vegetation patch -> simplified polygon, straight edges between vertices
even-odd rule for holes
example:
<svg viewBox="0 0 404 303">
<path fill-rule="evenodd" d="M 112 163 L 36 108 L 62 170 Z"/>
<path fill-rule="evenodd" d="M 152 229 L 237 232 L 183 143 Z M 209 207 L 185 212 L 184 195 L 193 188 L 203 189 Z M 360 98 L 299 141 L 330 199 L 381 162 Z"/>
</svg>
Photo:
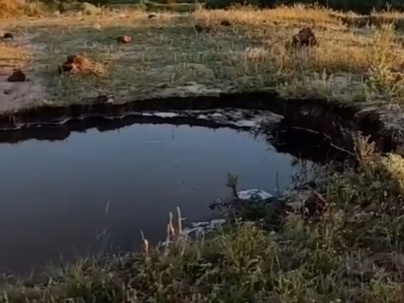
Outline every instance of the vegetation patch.
<svg viewBox="0 0 404 303">
<path fill-rule="evenodd" d="M 97 13 L 85 14 L 81 11 L 71 11 L 61 15 L 28 21 L 8 20 L 7 30 L 11 33 L 17 33 L 13 43 L 17 46 L 28 49 L 34 53 L 30 66 L 36 79 L 40 80 L 43 93 L 41 99 L 32 101 L 29 106 L 37 106 L 45 103 L 54 105 L 90 102 L 100 96 L 104 96 L 116 103 L 160 97 L 189 96 L 227 92 L 240 92 L 266 90 L 276 91 L 285 98 L 318 98 L 343 102 L 369 103 L 374 102 L 400 102 L 403 98 L 402 85 L 404 60 L 401 32 L 396 30 L 394 16 L 391 12 L 374 14 L 373 18 L 380 21 L 377 25 L 361 26 L 347 22 L 342 13 L 313 6 L 301 6 L 287 7 L 281 6 L 275 9 L 258 9 L 251 7 L 235 7 L 228 10 L 207 10 L 200 7 L 190 13 L 162 12 L 151 14 L 140 7 L 112 8 L 98 8 Z M 58 66 L 64 62 L 67 56 L 81 52 L 105 71 L 100 76 L 88 74 L 58 75 Z M 296 37 L 302 33 L 302 29 L 308 29 L 317 43 L 302 43 L 302 47 L 296 47 Z M 19 108 L 27 104 L 17 100 L 12 108 Z M 131 38 L 129 43 L 121 43 L 120 37 Z"/>
</svg>

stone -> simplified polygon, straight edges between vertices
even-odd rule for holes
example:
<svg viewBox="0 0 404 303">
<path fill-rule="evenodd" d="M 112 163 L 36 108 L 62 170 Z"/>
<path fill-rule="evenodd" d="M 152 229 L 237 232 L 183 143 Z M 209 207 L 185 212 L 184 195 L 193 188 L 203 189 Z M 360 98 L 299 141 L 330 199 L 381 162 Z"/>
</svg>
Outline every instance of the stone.
<svg viewBox="0 0 404 303">
<path fill-rule="evenodd" d="M 6 33 L 4 33 L 3 38 L 8 39 L 14 39 L 14 37 L 12 33 L 8 32 Z"/>
<path fill-rule="evenodd" d="M 302 29 L 301 29 L 298 34 L 294 35 L 292 38 L 292 42 L 293 46 L 297 47 L 298 46 L 313 46 L 317 45 L 317 40 L 315 36 L 314 32 L 311 28 L 307 27 Z"/>
<path fill-rule="evenodd" d="M 122 36 L 121 36 L 117 38 L 117 42 L 119 43 L 126 44 L 132 42 L 132 38 L 130 36 L 126 35 Z"/>
<path fill-rule="evenodd" d="M 73 55 L 69 55 L 64 63 L 58 67 L 58 70 L 60 74 L 64 72 L 71 72 L 83 70 L 87 67 L 90 66 L 90 62 L 84 55 L 80 54 L 77 54 Z"/>
<path fill-rule="evenodd" d="M 326 199 L 320 194 L 314 190 L 312 190 L 310 195 L 304 204 L 305 211 L 305 215 L 309 217 L 319 217 L 323 215 L 327 210 L 328 203 Z"/>
<path fill-rule="evenodd" d="M 148 17 L 150 19 L 156 18 L 158 16 L 155 14 L 149 14 Z"/>
<path fill-rule="evenodd" d="M 8 82 L 25 82 L 26 80 L 26 75 L 20 70 L 22 69 L 16 69 L 7 79 Z"/>
<path fill-rule="evenodd" d="M 231 26 L 231 25 L 230 21 L 226 20 L 222 20 L 224 21 L 221 21 L 221 25 L 224 26 Z"/>
</svg>

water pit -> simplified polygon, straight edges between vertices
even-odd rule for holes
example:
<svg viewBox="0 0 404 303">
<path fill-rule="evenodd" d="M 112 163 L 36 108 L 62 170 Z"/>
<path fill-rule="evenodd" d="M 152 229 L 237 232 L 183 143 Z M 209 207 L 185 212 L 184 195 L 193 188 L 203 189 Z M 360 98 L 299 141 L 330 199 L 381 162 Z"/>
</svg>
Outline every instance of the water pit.
<svg viewBox="0 0 404 303">
<path fill-rule="evenodd" d="M 186 218 L 185 224 L 195 221 L 212 219 L 212 214 L 208 206 L 215 198 L 228 196 L 229 190 L 225 186 L 227 173 L 238 175 L 240 180 L 239 189 L 259 188 L 272 192 L 277 189 L 281 190 L 289 185 L 291 175 L 298 171 L 300 165 L 297 160 L 304 152 L 305 142 L 315 149 L 316 160 L 327 158 L 329 145 L 313 135 L 307 135 L 307 140 L 302 140 L 304 134 L 299 134 L 299 145 L 277 139 L 271 146 L 271 136 L 251 132 L 252 122 L 241 125 L 229 124 L 225 127 L 214 126 L 212 121 L 201 119 L 199 125 L 190 126 L 188 120 L 182 121 L 169 115 L 156 115 L 154 119 L 147 118 L 107 123 L 97 129 L 76 125 L 76 131 L 63 127 L 51 129 L 38 128 L 31 133 L 1 133 L 0 138 L 0 155 L 3 165 L 3 174 L 0 189 L 2 196 L 0 206 L 0 239 L 3 244 L 0 248 L 0 270 L 23 274 L 28 273 L 32 270 L 38 271 L 51 262 L 56 263 L 61 259 L 68 261 L 76 257 L 85 257 L 103 250 L 107 242 L 114 251 L 133 250 L 141 244 L 140 230 L 154 243 L 164 238 L 169 213 L 179 207 Z M 280 136 L 290 141 L 291 136 Z"/>
</svg>

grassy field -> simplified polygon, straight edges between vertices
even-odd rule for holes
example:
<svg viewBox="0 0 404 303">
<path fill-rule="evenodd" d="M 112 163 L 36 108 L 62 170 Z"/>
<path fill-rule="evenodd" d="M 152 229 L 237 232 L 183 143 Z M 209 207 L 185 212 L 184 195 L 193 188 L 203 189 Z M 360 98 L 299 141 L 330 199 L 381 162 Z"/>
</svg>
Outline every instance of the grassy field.
<svg viewBox="0 0 404 303">
<path fill-rule="evenodd" d="M 311 98 L 316 97 L 343 102 L 389 102 L 399 103 L 403 98 L 403 84 L 404 52 L 402 45 L 404 37 L 400 30 L 402 14 L 392 12 L 373 14 L 372 26 L 362 27 L 362 16 L 347 15 L 319 8 L 281 7 L 271 10 L 259 10 L 249 7 L 234 8 L 230 10 L 206 10 L 199 7 L 190 13 L 158 12 L 154 18 L 148 18 L 149 12 L 142 7 L 111 9 L 88 6 L 82 7 L 80 11 L 69 11 L 65 14 L 52 16 L 7 18 L 1 21 L 1 29 L 14 33 L 14 41 L 0 41 L 0 55 L 2 62 L 0 69 L 0 90 L 7 90 L 5 101 L 0 104 L 0 112 L 17 110 L 22 107 L 46 104 L 65 104 L 90 102 L 99 95 L 105 95 L 114 103 L 157 97 L 213 94 L 220 92 L 235 92 L 259 90 L 275 90 L 285 97 Z M 58 65 L 63 63 L 67 56 L 79 52 L 83 53 L 103 72 L 97 76 L 90 74 L 58 75 Z M 319 42 L 318 47 L 297 49 L 290 46 L 291 37 L 303 26 L 312 26 Z M 11 84 L 4 81 L 11 69 L 19 64 L 31 81 Z M 132 43 L 123 45 L 117 44 L 116 37 L 127 34 L 133 38 Z M 195 30 L 196 23 L 210 30 L 201 32 Z M 223 20 L 230 21 L 230 26 L 221 26 Z M 28 97 L 26 91 L 32 92 Z"/>
</svg>

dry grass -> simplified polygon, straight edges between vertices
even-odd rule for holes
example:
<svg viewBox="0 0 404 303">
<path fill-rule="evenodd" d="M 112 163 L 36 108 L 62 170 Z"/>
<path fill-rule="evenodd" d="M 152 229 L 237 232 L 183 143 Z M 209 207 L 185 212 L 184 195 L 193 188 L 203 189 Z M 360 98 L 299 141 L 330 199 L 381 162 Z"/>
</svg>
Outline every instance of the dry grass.
<svg viewBox="0 0 404 303">
<path fill-rule="evenodd" d="M 0 18 L 13 18 L 23 16 L 38 16 L 42 15 L 45 11 L 45 5 L 39 2 L 29 2 L 25 0 L 0 0 Z"/>
<path fill-rule="evenodd" d="M 199 8 L 192 13 L 182 14 L 171 12 L 157 13 L 157 18 L 149 19 L 148 12 L 139 8 L 130 8 L 114 10 L 102 9 L 96 14 L 86 16 L 76 13 L 28 21 L 8 20 L 8 29 L 18 28 L 30 43 L 35 51 L 34 61 L 35 77 L 42 78 L 47 94 L 48 102 L 75 102 L 108 93 L 115 102 L 156 97 L 192 95 L 253 90 L 274 89 L 286 97 L 313 97 L 350 102 L 381 100 L 395 102 L 404 99 L 401 84 L 404 63 L 403 36 L 389 24 L 377 27 L 357 28 L 344 24 L 340 13 L 315 7 L 292 6 L 269 10 L 259 10 L 252 7 L 245 7 L 211 11 Z M 78 51 L 86 52 L 93 60 L 109 67 L 102 80 L 89 76 L 57 77 L 55 72 L 66 56 Z M 320 45 L 310 49 L 293 49 L 290 45 L 291 36 L 304 26 L 313 26 Z M 116 37 L 127 33 L 133 37 L 133 44 L 121 46 L 116 43 Z M 194 24 L 211 27 L 211 31 L 204 33 L 196 33 Z M 219 25 L 224 20 L 230 20 L 231 26 L 227 27 Z"/>
<path fill-rule="evenodd" d="M 0 66 L 5 66 L 19 64 L 23 63 L 24 61 L 28 59 L 30 55 L 28 51 L 25 49 L 16 45 L 9 43 L 1 42 L 0 40 Z"/>
</svg>

